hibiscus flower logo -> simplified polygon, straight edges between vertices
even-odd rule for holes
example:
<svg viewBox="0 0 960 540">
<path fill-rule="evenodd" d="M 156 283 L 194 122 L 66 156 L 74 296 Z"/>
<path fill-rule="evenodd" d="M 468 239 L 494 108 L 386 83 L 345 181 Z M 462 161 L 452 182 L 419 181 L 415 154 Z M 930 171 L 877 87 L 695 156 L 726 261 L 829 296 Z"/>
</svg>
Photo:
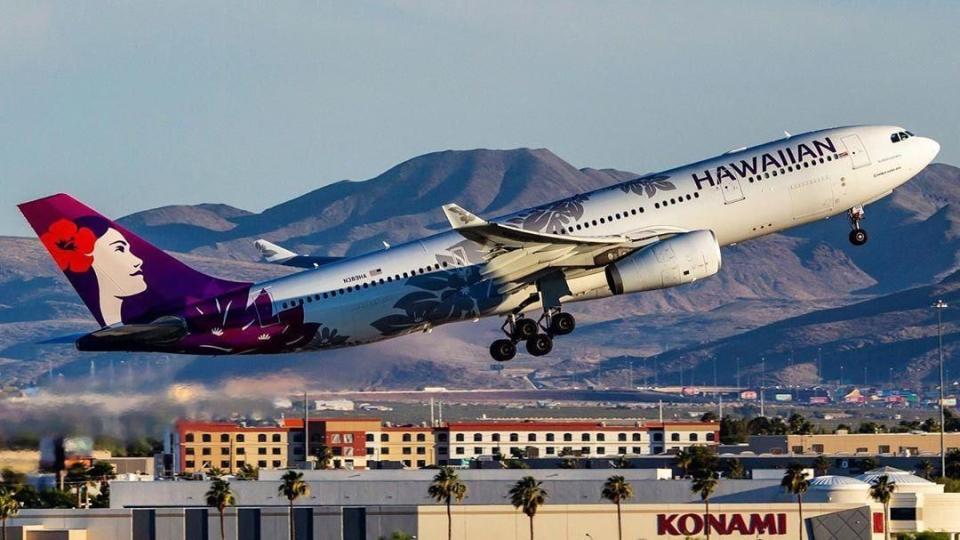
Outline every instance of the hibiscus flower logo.
<svg viewBox="0 0 960 540">
<path fill-rule="evenodd" d="M 46 233 L 41 236 L 41 241 L 48 250 L 59 267 L 64 271 L 68 270 L 79 273 L 89 270 L 93 262 L 92 254 L 96 240 L 95 234 L 89 229 L 85 227 L 78 227 L 74 222 L 67 219 L 60 219 L 51 225 Z"/>
<path fill-rule="evenodd" d="M 657 191 L 666 191 L 675 190 L 676 186 L 672 182 L 668 181 L 669 175 L 647 175 L 619 185 L 618 187 L 625 193 L 633 193 L 639 195 L 645 195 L 649 198 L 653 197 Z"/>
</svg>

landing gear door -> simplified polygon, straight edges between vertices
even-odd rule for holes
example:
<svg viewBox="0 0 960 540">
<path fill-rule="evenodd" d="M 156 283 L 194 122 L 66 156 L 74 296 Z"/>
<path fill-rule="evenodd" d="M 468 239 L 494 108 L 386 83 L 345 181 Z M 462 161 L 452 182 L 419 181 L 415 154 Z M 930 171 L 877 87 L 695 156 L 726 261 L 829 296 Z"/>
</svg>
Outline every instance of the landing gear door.
<svg viewBox="0 0 960 540">
<path fill-rule="evenodd" d="M 851 160 L 853 169 L 857 169 L 871 164 L 870 158 L 859 136 L 854 134 L 840 138 L 844 145 Z"/>
<path fill-rule="evenodd" d="M 724 200 L 725 204 L 730 204 L 738 202 L 744 199 L 744 195 L 738 178 L 729 179 L 725 176 L 720 183 L 720 187 Z"/>
</svg>

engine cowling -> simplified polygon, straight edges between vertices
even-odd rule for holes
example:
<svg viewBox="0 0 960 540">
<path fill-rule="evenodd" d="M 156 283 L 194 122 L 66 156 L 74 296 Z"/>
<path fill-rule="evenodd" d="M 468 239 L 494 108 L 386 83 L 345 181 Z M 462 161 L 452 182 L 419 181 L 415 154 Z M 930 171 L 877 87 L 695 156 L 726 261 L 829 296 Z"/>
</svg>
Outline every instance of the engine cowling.
<svg viewBox="0 0 960 540">
<path fill-rule="evenodd" d="M 689 283 L 716 274 L 721 268 L 721 257 L 719 245 L 714 233 L 709 230 L 699 230 L 677 235 L 654 244 L 630 255 L 606 267 L 606 277 L 609 288 L 615 294 L 631 293 L 666 288 Z"/>
</svg>

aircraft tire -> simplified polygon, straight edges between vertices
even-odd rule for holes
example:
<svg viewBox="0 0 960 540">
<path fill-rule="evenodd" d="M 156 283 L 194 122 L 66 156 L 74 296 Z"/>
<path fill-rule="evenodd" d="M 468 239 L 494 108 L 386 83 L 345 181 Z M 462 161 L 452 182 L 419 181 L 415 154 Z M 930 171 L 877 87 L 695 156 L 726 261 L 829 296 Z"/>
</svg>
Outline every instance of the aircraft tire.
<svg viewBox="0 0 960 540">
<path fill-rule="evenodd" d="M 508 339 L 500 339 L 493 342 L 490 347 L 490 353 L 493 359 L 499 362 L 503 362 L 508 361 L 515 357 L 517 351 L 515 343 Z"/>
<path fill-rule="evenodd" d="M 519 340 L 527 340 L 537 335 L 538 331 L 538 325 L 533 319 L 527 318 L 520 318 L 514 324 L 514 331 L 515 333 L 513 337 Z"/>
<path fill-rule="evenodd" d="M 552 351 L 553 341 L 551 337 L 546 334 L 537 334 L 526 341 L 527 352 L 534 356 L 543 356 L 550 353 Z"/>
<path fill-rule="evenodd" d="M 850 232 L 849 239 L 850 243 L 856 246 L 861 246 L 867 243 L 868 239 L 867 232 L 863 229 L 855 229 Z"/>
<path fill-rule="evenodd" d="M 553 335 L 566 335 L 572 333 L 576 326 L 576 322 L 574 316 L 568 313 L 562 312 L 552 316 L 550 327 L 550 330 Z"/>
</svg>

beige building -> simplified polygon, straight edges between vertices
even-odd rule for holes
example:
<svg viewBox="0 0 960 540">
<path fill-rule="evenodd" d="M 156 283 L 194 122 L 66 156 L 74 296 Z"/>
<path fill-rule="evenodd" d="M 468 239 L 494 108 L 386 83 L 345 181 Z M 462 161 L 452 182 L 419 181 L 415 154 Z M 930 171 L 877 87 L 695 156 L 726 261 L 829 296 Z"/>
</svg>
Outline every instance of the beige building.
<svg viewBox="0 0 960 540">
<path fill-rule="evenodd" d="M 245 465 L 263 468 L 286 468 L 288 463 L 288 428 L 276 424 L 251 426 L 240 423 L 179 420 L 167 435 L 168 440 L 173 450 L 174 470 L 180 473 L 192 474 L 216 468 L 235 473 Z"/>
<path fill-rule="evenodd" d="M 749 441 L 750 450 L 756 453 L 789 454 L 868 455 L 887 455 L 908 456 L 940 454 L 940 433 L 923 433 L 895 433 L 863 434 L 849 433 L 798 435 L 752 436 Z M 945 447 L 948 452 L 960 448 L 960 433 L 945 433 Z"/>
<path fill-rule="evenodd" d="M 369 459 L 380 461 L 394 461 L 401 462 L 405 468 L 420 468 L 436 465 L 437 461 L 436 433 L 434 429 L 426 426 L 402 426 L 384 425 L 378 431 L 367 433 L 367 455 Z"/>
</svg>

